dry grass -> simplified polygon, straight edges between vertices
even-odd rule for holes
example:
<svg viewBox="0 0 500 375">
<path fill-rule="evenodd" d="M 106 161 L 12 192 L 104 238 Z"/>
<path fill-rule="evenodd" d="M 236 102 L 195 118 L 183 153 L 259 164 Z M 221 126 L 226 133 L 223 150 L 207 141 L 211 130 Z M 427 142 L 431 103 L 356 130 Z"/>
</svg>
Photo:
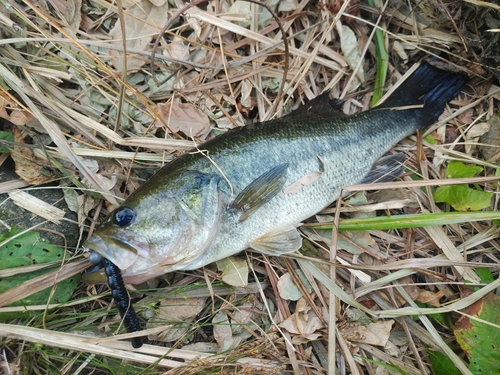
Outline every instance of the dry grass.
<svg viewBox="0 0 500 375">
<path fill-rule="evenodd" d="M 186 123 L 197 125 L 196 144 L 233 127 L 281 116 L 325 91 L 346 100 L 343 109 L 349 115 L 369 108 L 376 71 L 373 24 L 383 30 L 390 58 L 388 86 L 393 85 L 412 64 L 425 56 L 441 56 L 453 66 L 472 75 L 472 84 L 450 106 L 440 122 L 427 131 L 439 142 L 432 144 L 424 137 L 412 136 L 395 147 L 412 157 L 403 181 L 392 183 L 377 192 L 368 191 L 366 203 L 356 206 L 341 199 L 310 222 L 338 223 L 342 215 L 379 212 L 392 214 L 438 212 L 451 208 L 434 202 L 430 187 L 447 183 L 444 173 L 450 159 L 484 167 L 483 176 L 461 181 L 495 193 L 490 208 L 497 211 L 496 156 L 498 144 L 480 145 L 483 126 L 499 111 L 500 90 L 466 26 L 475 10 L 479 15 L 488 4 L 470 0 L 462 4 L 446 1 L 410 1 L 407 5 L 385 4 L 372 20 L 359 8 L 372 10 L 354 1 L 322 3 L 286 1 L 291 10 L 277 12 L 281 26 L 252 3 L 241 3 L 241 11 L 229 11 L 230 1 L 201 3 L 174 20 L 155 51 L 154 70 L 150 70 L 152 43 L 166 22 L 184 5 L 180 0 L 154 5 L 148 1 L 123 3 L 123 9 L 108 1 L 57 1 L 12 3 L 0 0 L 0 114 L 4 130 L 17 129 L 14 142 L 4 142 L 17 166 L 26 163 L 18 180 L 0 183 L 0 193 L 12 192 L 27 185 L 75 186 L 82 197 L 77 218 L 84 239 L 104 213 L 112 210 L 159 166 L 194 146 Z M 0 362 L 3 373 L 165 373 L 172 374 L 225 373 L 381 374 L 386 373 L 430 374 L 429 350 L 445 353 L 462 374 L 471 374 L 448 326 L 437 324 L 429 314 L 440 314 L 455 322 L 466 307 L 499 288 L 500 247 L 497 242 L 500 231 L 487 220 L 465 223 L 385 231 L 349 232 L 302 230 L 307 241 L 300 257 L 284 259 L 248 254 L 251 282 L 247 288 L 226 288 L 214 267 L 185 274 L 170 275 L 144 292 L 136 293 L 136 308 L 142 313 L 158 312 L 164 299 L 184 310 L 183 300 L 198 301 L 202 306 L 173 343 L 154 341 L 137 350 L 131 348 L 120 325 L 104 287 L 80 284 L 71 301 L 62 305 L 32 306 L 33 318 L 13 320 L 0 324 Z M 62 269 L 0 295 L 0 307 L 83 270 L 86 261 L 65 263 Z M 234 331 L 227 334 L 226 347 L 214 338 L 215 318 L 243 327 L 249 334 L 239 342 Z M 282 298 L 277 283 L 287 273 L 304 295 L 296 302 Z M 24 207 L 50 221 L 60 220 L 60 212 L 30 203 Z M 172 108 L 164 103 L 189 103 L 188 108 L 173 129 Z M 484 285 L 475 271 L 476 267 L 489 268 L 497 281 Z M 368 325 L 390 334 L 381 344 L 369 340 Z M 147 332 L 154 337 L 172 325 L 149 326 Z M 13 163 L 7 154 L 0 154 L 2 169 Z M 23 312 L 23 307 L 1 307 L 0 312 Z M 340 38 L 351 30 L 355 39 L 341 44 Z M 478 288 L 469 295 L 463 293 L 466 282 Z M 121 36 L 120 19 L 129 39 L 125 45 Z M 0 216 L 3 226 L 15 224 Z M 159 89 L 153 82 L 168 79 Z M 70 243 L 69 250 L 73 254 L 78 243 Z M 358 185 L 349 191 L 372 188 Z M 287 34 L 285 45 L 280 26 Z M 200 345 L 211 346 L 207 353 Z"/>
</svg>

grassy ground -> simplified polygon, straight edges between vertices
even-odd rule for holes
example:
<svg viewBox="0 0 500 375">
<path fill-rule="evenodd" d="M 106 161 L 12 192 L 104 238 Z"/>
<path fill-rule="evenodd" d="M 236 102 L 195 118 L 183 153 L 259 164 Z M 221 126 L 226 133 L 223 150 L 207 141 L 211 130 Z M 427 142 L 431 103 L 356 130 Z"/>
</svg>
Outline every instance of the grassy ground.
<svg viewBox="0 0 500 375">
<path fill-rule="evenodd" d="M 495 354 L 500 321 L 486 312 L 498 306 L 500 251 L 498 221 L 499 67 L 500 55 L 498 4 L 474 1 L 390 1 L 385 3 L 293 1 L 267 1 L 277 17 L 255 3 L 235 1 L 201 2 L 187 8 L 182 1 L 81 1 L 11 2 L 0 0 L 0 176 L 0 223 L 4 234 L 14 226 L 28 229 L 39 219 L 34 230 L 60 238 L 65 251 L 35 246 L 40 240 L 23 240 L 23 233 L 0 240 L 0 318 L 0 367 L 5 374 L 206 374 L 210 373 L 267 374 L 467 374 L 486 373 L 500 363 Z M 440 65 L 470 75 L 469 85 L 448 107 L 438 122 L 424 133 L 406 138 L 393 149 L 409 156 L 405 174 L 396 182 L 348 188 L 354 195 L 338 201 L 300 227 L 305 239 L 301 256 L 274 258 L 252 253 L 241 254 L 234 261 L 240 274 L 248 274 L 248 285 L 229 277 L 214 264 L 194 272 L 169 274 L 131 291 L 137 312 L 147 322 L 148 344 L 134 351 L 123 329 L 106 285 L 87 285 L 77 277 L 89 264 L 78 249 L 97 223 L 162 165 L 196 145 L 237 126 L 281 116 L 325 91 L 345 100 L 342 110 L 349 115 L 370 108 L 384 92 L 376 88 L 393 87 L 416 62 L 438 56 Z M 30 268 L 10 268 L 6 260 L 29 242 Z M 54 254 L 58 266 L 50 274 L 39 276 L 38 251 Z M 41 203 L 14 192 L 21 187 L 34 196 L 37 188 L 61 195 L 43 197 Z M 34 292 L 48 287 L 53 299 L 29 299 Z M 25 283 L 15 286 L 3 281 L 23 273 Z M 466 332 L 480 338 L 474 351 Z M 59 282 L 71 279 L 63 296 Z M 6 306 L 27 297 L 22 306 Z M 21 223 L 20 212 L 28 213 Z M 165 38 L 156 39 L 161 29 Z"/>
</svg>

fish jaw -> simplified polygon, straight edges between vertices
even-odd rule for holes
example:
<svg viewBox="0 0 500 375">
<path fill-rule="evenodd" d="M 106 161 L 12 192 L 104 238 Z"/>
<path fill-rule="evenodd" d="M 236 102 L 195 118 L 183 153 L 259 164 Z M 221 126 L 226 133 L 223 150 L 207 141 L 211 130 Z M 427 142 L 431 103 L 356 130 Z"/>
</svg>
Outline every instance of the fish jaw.
<svg viewBox="0 0 500 375">
<path fill-rule="evenodd" d="M 94 234 L 84 243 L 84 248 L 95 251 L 116 265 L 120 270 L 125 283 L 130 284 L 139 284 L 153 278 L 161 275 L 165 273 L 166 265 L 161 265 L 151 256 L 149 243 L 143 240 L 137 238 L 126 240 L 117 236 L 102 236 Z"/>
<path fill-rule="evenodd" d="M 85 243 L 84 247 L 100 254 L 105 258 L 112 262 L 123 271 L 126 270 L 141 258 L 147 260 L 151 260 L 149 254 L 149 244 L 145 241 L 136 238 L 128 240 L 120 239 L 114 236 L 107 236 L 103 237 L 94 233 Z"/>
</svg>

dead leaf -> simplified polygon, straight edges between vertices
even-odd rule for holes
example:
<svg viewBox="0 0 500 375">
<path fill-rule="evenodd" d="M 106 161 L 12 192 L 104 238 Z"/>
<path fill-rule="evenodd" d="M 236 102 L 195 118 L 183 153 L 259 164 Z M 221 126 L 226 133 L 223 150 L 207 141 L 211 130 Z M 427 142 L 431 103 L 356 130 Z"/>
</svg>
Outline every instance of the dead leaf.
<svg viewBox="0 0 500 375">
<path fill-rule="evenodd" d="M 474 124 L 465 135 L 466 142 L 465 147 L 466 153 L 472 153 L 472 150 L 476 148 L 476 143 L 478 143 L 480 137 L 489 132 L 490 128 L 490 124 L 486 122 L 479 122 L 481 123 Z"/>
<path fill-rule="evenodd" d="M 414 302 L 417 299 L 422 289 L 415 285 L 413 279 L 410 277 L 404 277 L 399 280 L 401 286 L 402 284 L 404 289 Z M 402 304 L 406 303 L 405 299 L 404 298 Z M 402 298 L 398 292 L 397 295 L 401 298 Z"/>
<path fill-rule="evenodd" d="M 490 127 L 489 131 L 484 134 L 480 137 L 480 143 L 485 144 L 479 147 L 483 154 L 484 158 L 490 163 L 494 163 L 498 161 L 500 157 L 500 116 L 493 116 L 487 121 Z"/>
<path fill-rule="evenodd" d="M 261 323 L 262 319 L 263 303 L 256 297 L 255 293 L 247 296 L 244 302 L 238 305 L 237 309 L 232 313 L 233 317 L 231 320 L 231 326 L 233 337 L 233 347 L 238 345 L 251 335 L 250 330 L 254 331 L 258 328 L 257 324 Z"/>
<path fill-rule="evenodd" d="M 210 125 L 208 116 L 193 104 L 187 103 L 171 102 L 173 103 L 162 103 L 157 106 L 158 111 L 163 120 L 167 125 L 169 130 L 173 132 L 182 132 L 186 135 L 192 137 L 198 137 L 208 131 Z M 158 127 L 163 127 L 163 123 L 161 121 L 157 120 L 155 124 Z"/>
<path fill-rule="evenodd" d="M 6 119 L 15 125 L 22 126 L 36 118 L 30 112 L 25 110 L 18 107 L 17 103 L 13 101 L 4 93 L 0 93 L 0 118 Z M 11 110 L 10 115 L 8 114 Z"/>
<path fill-rule="evenodd" d="M 214 336 L 218 345 L 219 351 L 226 351 L 230 349 L 235 348 L 242 344 L 246 339 L 252 335 L 252 331 L 256 330 L 262 322 L 262 315 L 263 305 L 254 294 L 244 298 L 244 303 L 236 303 L 234 311 L 230 314 L 223 310 L 216 313 L 212 320 Z"/>
<path fill-rule="evenodd" d="M 15 170 L 16 174 L 29 184 L 32 185 L 37 185 L 45 183 L 53 179 L 50 169 L 44 167 L 50 167 L 50 164 L 44 160 L 36 157 L 30 148 L 21 146 L 15 146 L 10 154 L 15 163 Z M 21 132 L 18 128 L 14 127 L 12 131 L 14 137 L 14 141 L 18 143 L 24 144 L 24 140 L 22 136 Z"/>
<path fill-rule="evenodd" d="M 287 330 L 288 332 L 302 336 L 302 337 L 311 339 L 311 335 L 317 336 L 318 335 L 317 331 L 325 327 L 324 326 L 320 319 L 316 315 L 304 298 L 300 298 L 297 302 L 296 308 L 296 312 L 294 313 L 288 318 L 279 324 L 280 327 Z"/>
<path fill-rule="evenodd" d="M 13 110 L 10 116 L 10 120 L 13 124 L 17 125 L 22 126 L 24 125 L 30 121 L 34 120 L 35 118 L 30 112 L 23 110 L 19 109 Z"/>
<path fill-rule="evenodd" d="M 457 117 L 460 122 L 466 125 L 472 124 L 471 123 L 475 115 L 473 108 L 468 110 L 458 115 Z"/>
<path fill-rule="evenodd" d="M 388 320 L 386 321 L 380 321 L 371 323 L 365 326 L 359 322 L 350 322 L 343 325 L 339 328 L 341 334 L 346 340 L 366 344 L 380 346 L 385 346 L 388 340 L 394 320 Z"/>
<path fill-rule="evenodd" d="M 291 300 L 296 301 L 302 297 L 302 293 L 292 279 L 290 273 L 286 273 L 280 277 L 277 283 L 278 290 L 281 297 L 286 300 Z M 301 269 L 296 269 L 295 271 L 299 277 L 302 285 L 306 290 L 309 294 L 313 292 L 313 288 L 309 281 Z"/>
<path fill-rule="evenodd" d="M 61 4 L 64 4 L 65 12 L 63 12 L 64 16 L 68 22 L 69 26 L 76 30 L 79 28 L 82 18 L 81 12 L 82 4 L 82 0 L 68 0 L 66 1 L 62 1 Z"/>
<path fill-rule="evenodd" d="M 286 300 L 290 300 L 295 301 L 302 297 L 302 294 L 298 288 L 294 283 L 290 273 L 286 273 L 280 277 L 277 283 L 277 287 L 281 298 Z"/>
<path fill-rule="evenodd" d="M 160 6 L 156 6 L 151 2 L 147 0 L 140 1 L 124 10 L 124 19 L 126 34 L 126 41 L 127 49 L 135 49 L 145 51 L 149 48 L 152 38 L 158 34 L 164 24 L 169 6 L 168 1 Z M 142 67 L 149 59 L 136 57 L 130 53 L 127 56 L 126 67 L 127 71 L 136 70 Z M 118 73 L 123 70 L 123 51 L 111 49 L 109 52 L 111 56 L 112 63 Z M 120 26 L 120 22 L 117 22 L 109 34 L 115 40 L 111 43 L 122 46 L 122 31 Z"/>
<path fill-rule="evenodd" d="M 240 286 L 244 287 L 248 285 L 248 277 L 249 271 L 247 263 L 245 259 L 238 258 L 234 256 L 231 256 L 216 262 L 218 268 L 222 273 L 222 280 L 226 283 L 233 286 Z"/>
<path fill-rule="evenodd" d="M 423 290 L 415 300 L 415 301 L 428 304 L 434 307 L 440 307 L 441 305 L 439 301 L 445 294 L 445 290 L 440 290 L 440 291 L 436 293 L 434 292 Z"/>
<path fill-rule="evenodd" d="M 293 11 L 297 9 L 299 5 L 297 0 L 283 0 L 279 1 L 279 11 L 282 12 Z"/>
<path fill-rule="evenodd" d="M 216 343 L 208 342 L 195 342 L 197 343 L 193 343 L 186 345 L 182 346 L 180 349 L 188 351 L 191 351 L 205 353 L 211 353 L 216 354 L 218 351 L 218 346 Z"/>
<path fill-rule="evenodd" d="M 232 332 L 230 323 L 227 315 L 224 311 L 220 311 L 216 313 L 212 319 L 214 337 L 218 344 L 219 351 L 225 351 L 231 348 L 233 340 L 232 339 Z"/>
<path fill-rule="evenodd" d="M 176 341 L 184 335 L 191 328 L 191 324 L 199 313 L 205 308 L 207 299 L 206 297 L 199 297 L 201 298 L 177 299 L 166 299 L 161 301 L 158 313 L 151 319 L 147 322 L 147 329 L 169 324 L 173 326 L 156 335 L 151 335 L 150 339 L 168 342 Z"/>
<path fill-rule="evenodd" d="M 189 61 L 189 49 L 182 39 L 176 36 L 171 42 L 169 42 L 164 51 L 164 55 L 180 61 Z"/>
<path fill-rule="evenodd" d="M 77 199 L 78 209 L 77 213 L 78 215 L 78 222 L 79 226 L 83 226 L 84 221 L 88 218 L 88 214 L 93 208 L 97 206 L 98 202 L 96 199 L 89 195 L 78 195 Z"/>
<path fill-rule="evenodd" d="M 347 26 L 343 25 L 341 27 L 341 48 L 349 66 L 352 70 L 356 69 L 359 65 L 359 67 L 356 72 L 356 75 L 352 81 L 349 87 L 349 92 L 356 90 L 359 86 L 361 82 L 364 82 L 364 75 L 363 64 L 362 64 L 358 64 L 362 58 L 362 55 L 360 49 L 357 38 L 355 34 L 352 29 Z"/>
</svg>

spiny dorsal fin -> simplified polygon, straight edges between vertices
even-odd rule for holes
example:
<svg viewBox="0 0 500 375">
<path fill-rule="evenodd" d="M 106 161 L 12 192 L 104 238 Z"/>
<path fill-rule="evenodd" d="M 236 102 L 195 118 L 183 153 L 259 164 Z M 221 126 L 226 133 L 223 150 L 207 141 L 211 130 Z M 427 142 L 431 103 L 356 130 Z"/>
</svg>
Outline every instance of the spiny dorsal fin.
<svg viewBox="0 0 500 375">
<path fill-rule="evenodd" d="M 256 211 L 264 204 L 268 202 L 282 190 L 286 181 L 286 174 L 288 166 L 288 162 L 277 166 L 266 172 L 250 183 L 235 199 L 232 203 L 229 209 L 240 213 L 239 221 L 241 222 L 245 220 Z"/>
<path fill-rule="evenodd" d="M 344 101 L 340 99 L 330 99 L 328 92 L 319 95 L 305 104 L 301 106 L 291 113 L 294 115 L 298 115 L 323 114 L 327 115 L 327 114 L 338 117 L 348 116 L 342 112 L 342 106 Z"/>
</svg>

